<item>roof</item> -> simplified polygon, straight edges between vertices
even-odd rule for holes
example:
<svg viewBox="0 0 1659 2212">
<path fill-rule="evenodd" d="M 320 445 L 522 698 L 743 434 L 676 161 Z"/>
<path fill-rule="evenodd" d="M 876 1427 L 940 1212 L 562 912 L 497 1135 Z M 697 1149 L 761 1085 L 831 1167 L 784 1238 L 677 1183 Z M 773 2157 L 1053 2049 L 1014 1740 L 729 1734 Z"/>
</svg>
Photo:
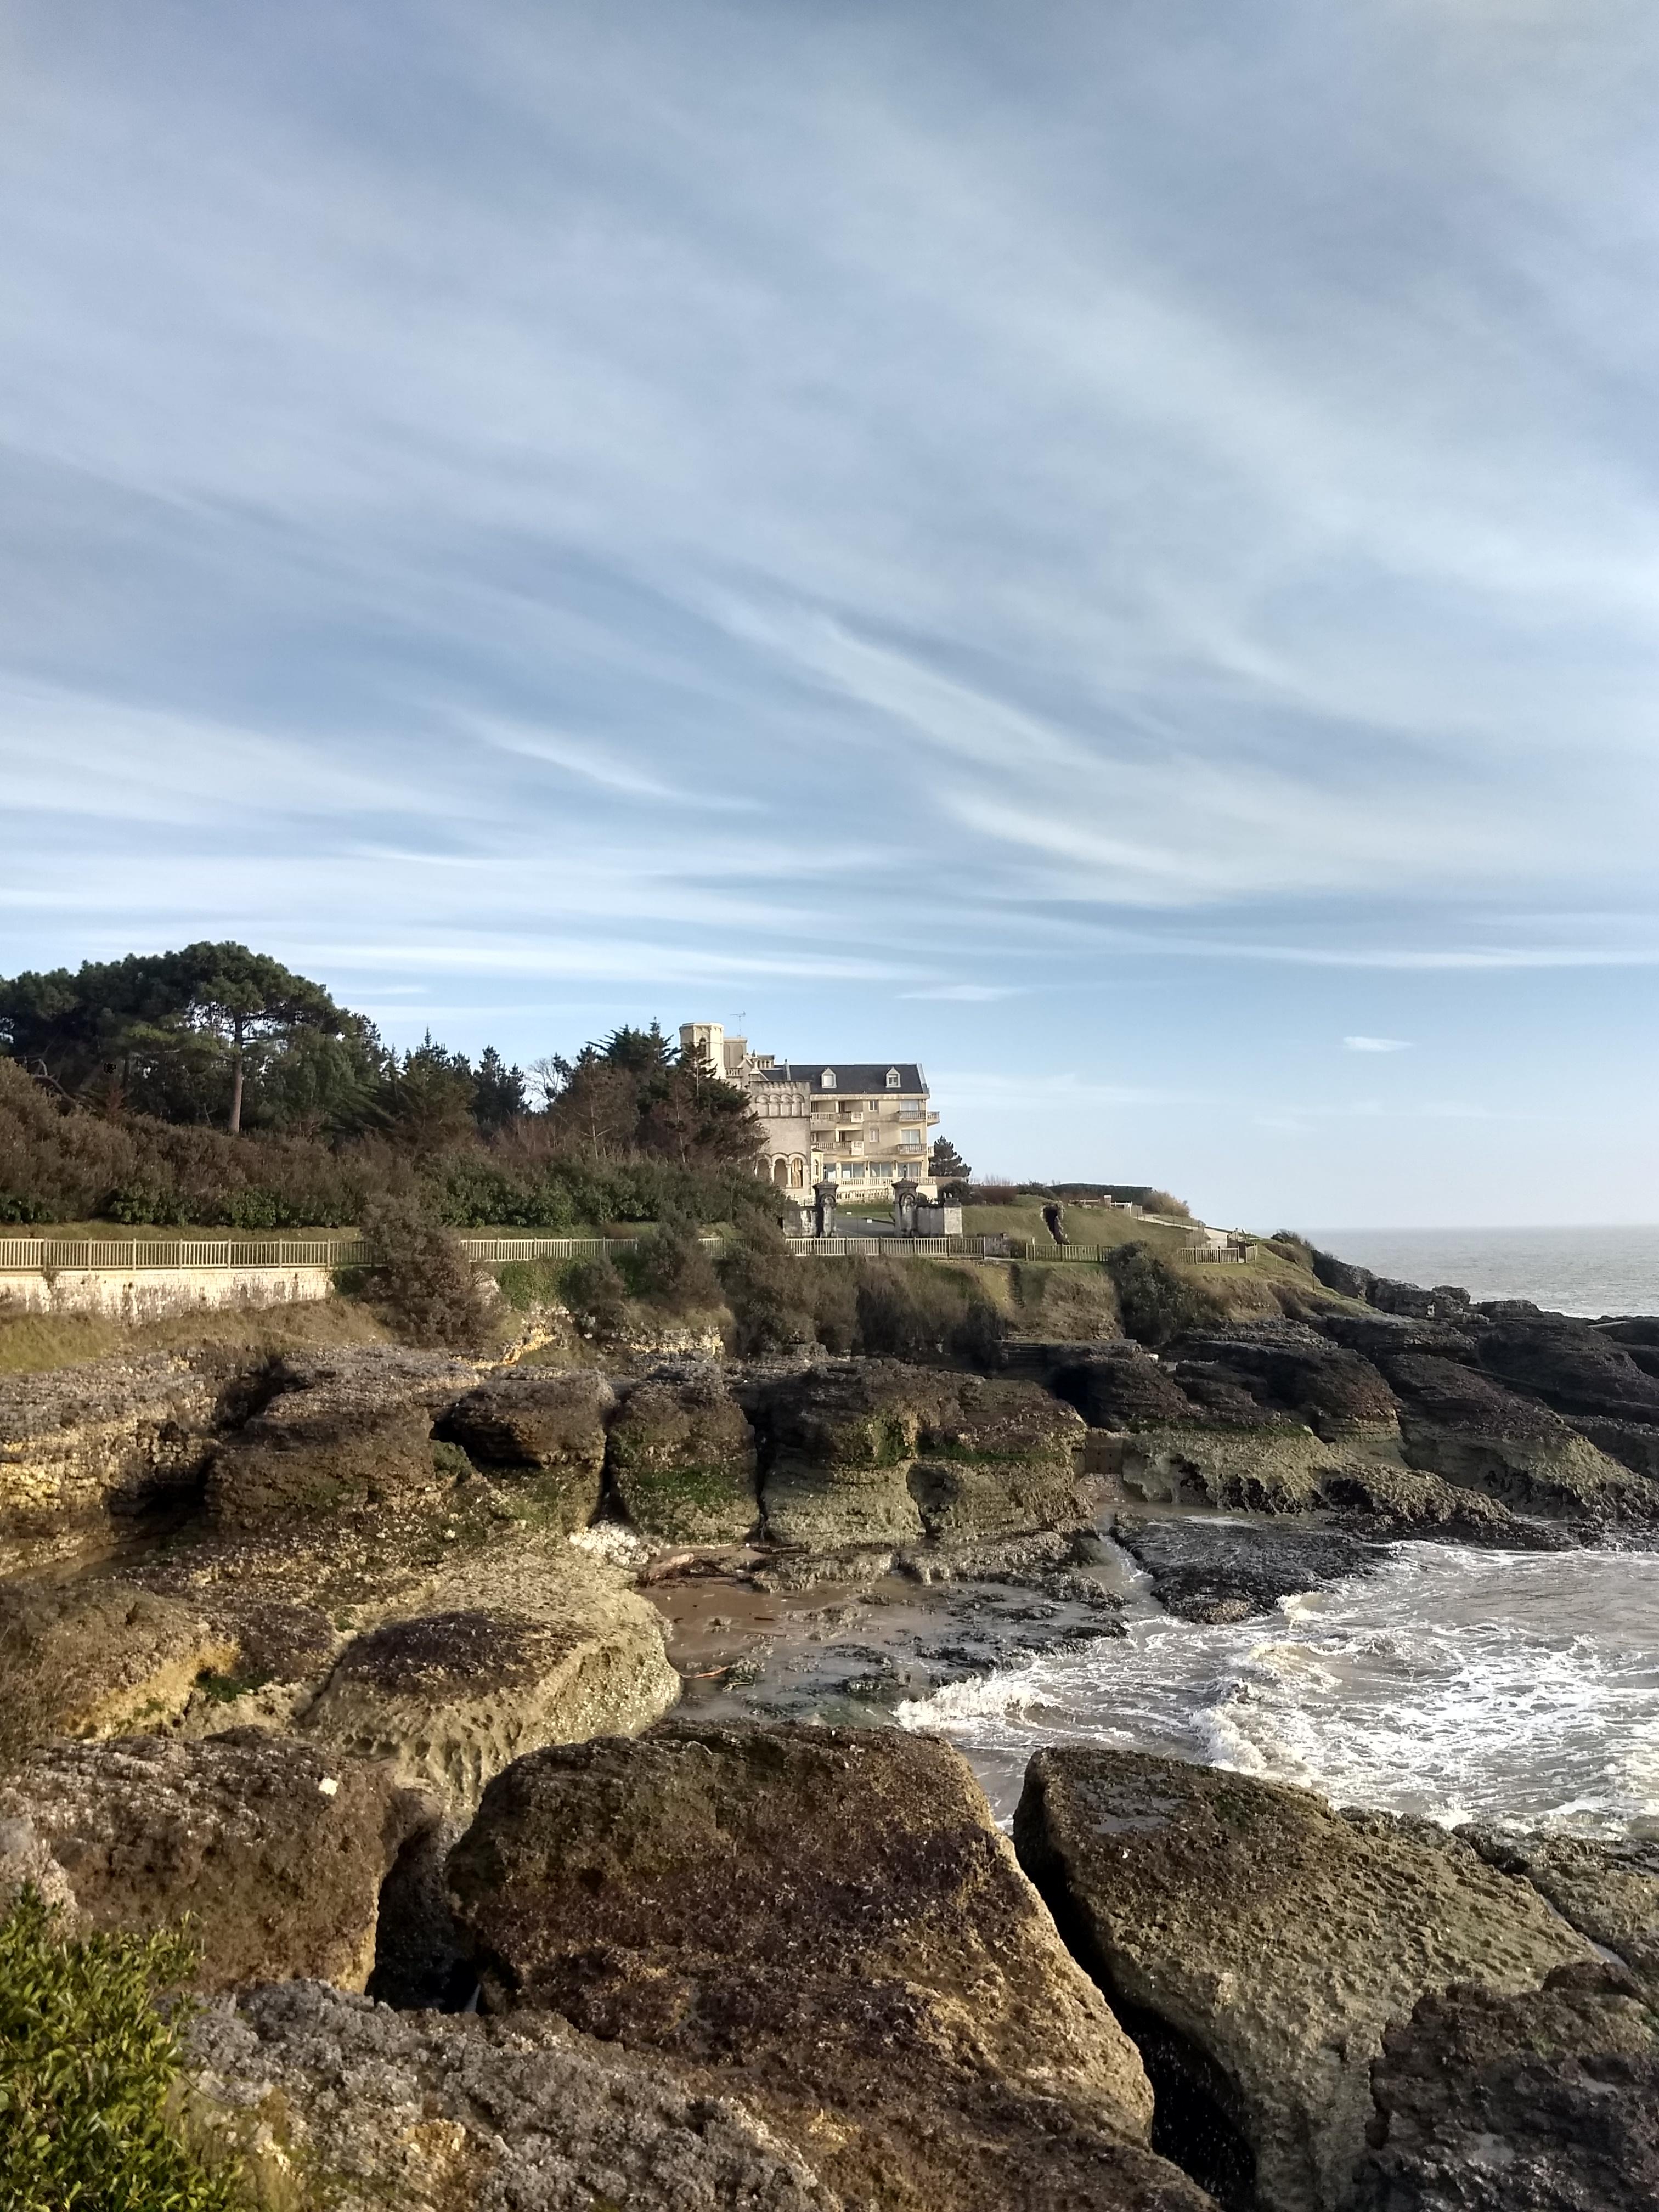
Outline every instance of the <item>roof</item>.
<svg viewBox="0 0 1659 2212">
<path fill-rule="evenodd" d="M 920 1093 L 928 1090 L 925 1076 L 918 1063 L 899 1061 L 845 1063 L 795 1058 L 787 1064 L 755 1071 L 754 1079 L 759 1083 L 806 1083 L 814 1092 L 824 1090 L 823 1077 L 826 1070 L 833 1073 L 834 1083 L 828 1087 L 838 1092 L 883 1092 L 888 1088 L 887 1079 L 890 1069 L 897 1069 L 900 1091 Z"/>
</svg>

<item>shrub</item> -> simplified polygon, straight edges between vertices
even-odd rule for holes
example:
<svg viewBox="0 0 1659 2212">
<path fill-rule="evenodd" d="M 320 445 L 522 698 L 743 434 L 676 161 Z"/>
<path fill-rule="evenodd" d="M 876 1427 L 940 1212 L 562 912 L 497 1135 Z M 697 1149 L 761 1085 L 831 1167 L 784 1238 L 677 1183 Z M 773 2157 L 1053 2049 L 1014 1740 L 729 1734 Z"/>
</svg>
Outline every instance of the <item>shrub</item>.
<svg viewBox="0 0 1659 2212">
<path fill-rule="evenodd" d="M 455 1236 L 441 1224 L 416 1195 L 408 1194 L 376 1198 L 364 1211 L 363 1235 L 378 1255 L 371 1294 L 398 1334 L 416 1345 L 465 1348 L 477 1345 L 488 1332 L 489 1311 L 482 1271 L 462 1253 Z"/>
<path fill-rule="evenodd" d="M 1156 1188 L 1149 1188 L 1141 1194 L 1139 1202 L 1146 1213 L 1170 1217 L 1182 1221 L 1191 1221 L 1194 1218 L 1188 1204 L 1168 1192 Z"/>
<path fill-rule="evenodd" d="M 24 1887 L 0 1929 L 0 2204 L 18 2212 L 228 2212 L 242 2203 L 236 2170 L 226 2161 L 209 2165 L 177 2128 L 171 2104 L 183 2067 L 177 2033 L 183 2016 L 176 1998 L 197 1963 L 189 1941 L 179 1932 L 65 1936 L 35 1889 Z"/>
<path fill-rule="evenodd" d="M 579 1257 L 566 1264 L 560 1282 L 560 1295 L 575 1322 L 586 1333 L 605 1338 L 619 1334 L 626 1318 L 626 1286 L 608 1252 L 589 1257 Z"/>
<path fill-rule="evenodd" d="M 1152 1350 L 1158 1350 L 1188 1332 L 1215 1324 L 1222 1316 L 1222 1307 L 1206 1292 L 1182 1277 L 1145 1243 L 1136 1241 L 1115 1248 L 1104 1263 L 1111 1276 L 1126 1333 Z"/>
<path fill-rule="evenodd" d="M 922 1262 L 900 1267 L 879 1261 L 860 1267 L 856 1290 L 857 1349 L 866 1355 L 921 1362 L 940 1358 L 959 1358 L 986 1367 L 994 1364 L 1007 1328 L 1004 1319 L 968 1272 Z"/>
<path fill-rule="evenodd" d="M 708 1253 L 704 1249 L 695 1222 L 671 1216 L 641 1242 L 632 1259 L 632 1270 L 641 1294 L 654 1304 L 677 1314 L 708 1310 L 721 1304 L 721 1287 Z"/>
<path fill-rule="evenodd" d="M 740 1356 L 761 1356 L 787 1352 L 818 1340 L 818 1324 L 813 1304 L 813 1275 L 838 1263 L 799 1260 L 791 1252 L 777 1224 L 758 1217 L 745 1225 L 724 1255 L 720 1269 L 720 1285 L 732 1313 L 731 1348 Z M 851 1327 L 845 1348 L 851 1349 Z"/>
</svg>

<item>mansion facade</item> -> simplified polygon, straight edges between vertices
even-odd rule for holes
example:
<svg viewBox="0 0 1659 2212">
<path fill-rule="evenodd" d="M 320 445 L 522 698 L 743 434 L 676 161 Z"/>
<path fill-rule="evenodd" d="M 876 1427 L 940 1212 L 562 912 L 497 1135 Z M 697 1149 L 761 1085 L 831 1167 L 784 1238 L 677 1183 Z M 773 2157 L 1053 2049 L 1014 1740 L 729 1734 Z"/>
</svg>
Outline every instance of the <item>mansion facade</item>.
<svg viewBox="0 0 1659 2212">
<path fill-rule="evenodd" d="M 678 1030 L 682 1051 L 699 1055 L 711 1071 L 747 1091 L 763 1131 L 763 1147 L 756 1171 L 805 1201 L 817 1184 L 830 1182 L 845 1200 L 867 1194 L 886 1204 L 896 1182 L 912 1182 L 928 1197 L 936 1192 L 928 1166 L 929 1129 L 937 1124 L 923 1071 L 914 1062 L 779 1061 L 774 1055 L 752 1054 L 744 1037 L 727 1037 L 720 1023 L 686 1023 Z"/>
</svg>

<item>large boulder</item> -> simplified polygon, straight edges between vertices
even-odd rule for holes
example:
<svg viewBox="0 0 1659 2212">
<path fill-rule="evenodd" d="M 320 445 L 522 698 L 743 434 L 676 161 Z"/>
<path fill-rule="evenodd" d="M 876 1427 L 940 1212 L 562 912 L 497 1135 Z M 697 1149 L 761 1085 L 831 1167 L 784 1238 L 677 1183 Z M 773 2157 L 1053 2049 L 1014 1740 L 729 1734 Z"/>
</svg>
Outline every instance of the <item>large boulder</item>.
<svg viewBox="0 0 1659 2212">
<path fill-rule="evenodd" d="M 1230 1331 L 1183 1340 L 1174 1364 L 1174 1378 L 1190 1397 L 1200 1378 L 1227 1379 L 1269 1411 L 1294 1415 L 1328 1443 L 1363 1440 L 1384 1443 L 1399 1439 L 1395 1401 L 1382 1373 L 1360 1353 L 1334 1343 L 1311 1328 L 1287 1321 L 1237 1324 Z"/>
<path fill-rule="evenodd" d="M 1597 1416 L 1650 1425 L 1659 1423 L 1659 1379 L 1632 1358 L 1632 1350 L 1590 1323 L 1516 1302 L 1492 1302 L 1476 1309 L 1486 1322 L 1478 1339 L 1480 1363 L 1496 1377 L 1568 1414 Z"/>
<path fill-rule="evenodd" d="M 219 1447 L 209 1474 L 206 1493 L 210 1519 L 225 1534 L 252 1534 L 387 1508 L 428 1507 L 454 1484 L 465 1465 L 433 1446 L 434 1418 L 477 1376 L 475 1365 L 445 1355 L 368 1347 L 285 1365 L 282 1389 L 261 1413 Z"/>
<path fill-rule="evenodd" d="M 548 1527 L 572 1532 L 589 1525 L 599 1511 L 602 1496 L 607 1425 L 616 1406 L 616 1394 L 604 1376 L 589 1370 L 562 1373 L 519 1372 L 500 1376 L 472 1390 L 450 1410 L 440 1428 L 441 1437 L 462 1448 L 470 1458 L 513 1482 L 517 1495 Z"/>
<path fill-rule="evenodd" d="M 1017 1851 L 1077 1952 L 1144 2040 L 1159 2089 L 1206 2110 L 1219 2138 L 1235 2130 L 1252 2156 L 1260 2199 L 1280 2212 L 1337 2212 L 1364 2150 L 1371 2065 L 1389 2024 L 1407 2020 L 1422 1996 L 1467 1980 L 1503 1995 L 1538 1988 L 1554 1967 L 1594 1955 L 1530 1887 L 1493 1871 L 1464 1844 L 1421 1823 L 1334 1812 L 1312 1794 L 1178 1761 L 1127 1753 L 1067 1749 L 1037 1753 L 1013 1824 Z"/>
<path fill-rule="evenodd" d="M 763 1489 L 766 1534 L 775 1541 L 821 1550 L 848 1543 L 891 1543 L 927 1536 L 965 1541 L 1068 1526 L 1091 1518 L 1095 1499 L 1082 1482 L 1079 1462 L 1085 1426 L 1072 1407 L 1029 1381 L 995 1381 L 883 1361 L 860 1360 L 818 1366 L 781 1379 L 762 1397 L 757 1417 L 769 1449 Z"/>
<path fill-rule="evenodd" d="M 1472 1825 L 1458 1832 L 1482 1857 L 1504 1873 L 1528 1880 L 1571 1925 L 1599 1947 L 1617 1955 L 1650 2004 L 1659 2006 L 1659 1836 L 1597 1839 L 1552 1830 L 1523 1834 Z"/>
<path fill-rule="evenodd" d="M 1207 2200 L 1145 2147 L 1152 2102 L 1139 2058 L 1100 1996 L 1066 1954 L 961 1758 L 944 1745 L 891 1730 L 669 1723 L 633 1743 L 602 1742 L 537 1753 L 499 1775 L 450 1864 L 450 1886 L 477 1950 L 489 2005 L 556 2011 L 580 2029 L 664 2059 L 702 2087 L 736 2095 L 802 2153 L 846 2202 L 918 2211 L 1200 2207 Z"/>
<path fill-rule="evenodd" d="M 201 1675 L 229 1668 L 238 1658 L 238 1642 L 193 1606 L 109 1577 L 63 1585 L 37 1581 L 0 1585 L 0 1672 L 6 1694 L 0 1705 L 0 1765 L 50 1736 L 94 1737 L 166 1723 L 185 1710 Z"/>
<path fill-rule="evenodd" d="M 47 1746 L 0 1786 L 0 1872 L 30 1879 L 48 1858 L 58 1871 L 76 1923 L 87 1929 L 157 1929 L 190 1914 L 200 1954 L 197 1986 L 207 1991 L 272 1977 L 310 1976 L 361 1990 L 374 1966 L 380 1887 L 398 1853 L 436 1817 L 431 1802 L 401 1786 L 388 1768 L 343 1760 L 315 1746 L 242 1731 L 193 1743 L 143 1737 Z"/>
<path fill-rule="evenodd" d="M 915 1540 L 924 1534 L 921 1515 L 908 1480 L 925 1423 L 950 1409 L 957 1377 L 884 1360 L 830 1363 L 783 1377 L 766 1393 L 759 1407 L 759 1421 L 769 1448 L 763 1490 L 766 1534 L 775 1541 L 821 1551 L 844 1543 Z"/>
<path fill-rule="evenodd" d="M 452 1814 L 471 1812 L 491 1778 L 514 1759 L 546 1745 L 635 1733 L 659 1718 L 679 1697 L 679 1678 L 666 1659 L 659 1612 L 612 1571 L 562 1540 L 528 1543 L 450 1570 L 428 1585 L 422 1610 L 386 1620 L 348 1644 L 300 1724 L 350 1758 L 389 1760 L 404 1781 L 434 1791 Z"/>
<path fill-rule="evenodd" d="M 243 2155 L 255 2201 L 305 2212 L 839 2212 L 839 2200 L 819 2182 L 805 2159 L 738 2102 L 691 2087 L 665 2069 L 574 2033 L 557 2021 L 521 2013 L 510 2021 L 394 2011 L 311 1981 L 254 1988 L 195 2017 L 185 2032 L 194 2125 Z"/>
<path fill-rule="evenodd" d="M 1408 2024 L 1391 2029 L 1372 2075 L 1376 2112 L 1352 2212 L 1650 2212 L 1659 2201 L 1659 2021 L 1614 1972 L 1595 1966 L 1559 1969 L 1540 1991 L 1503 1997 L 1474 1987 L 1426 1996 Z"/>
<path fill-rule="evenodd" d="M 1096 1502 L 1079 1478 L 1079 1455 L 1087 1431 L 1076 1410 L 1029 1381 L 986 1381 L 969 1377 L 961 1379 L 951 1402 L 922 1423 L 908 1482 L 929 1537 L 964 1542 L 1089 1522 Z"/>
<path fill-rule="evenodd" d="M 1199 1418 L 1198 1410 L 1159 1360 L 1131 1340 L 1097 1346 L 1059 1365 L 1053 1376 L 1053 1388 L 1079 1411 L 1089 1427 L 1115 1431 L 1170 1423 L 1188 1423 Z"/>
<path fill-rule="evenodd" d="M 220 1432 L 250 1413 L 269 1385 L 258 1370 L 206 1352 L 187 1355 L 155 1353 L 88 1363 L 39 1374 L 0 1377 L 0 1573 L 109 1537 L 124 1517 L 198 1492 Z"/>
<path fill-rule="evenodd" d="M 611 1425 L 605 1462 L 611 1489 L 632 1523 L 647 1536 L 678 1543 L 738 1543 L 750 1535 L 760 1516 L 754 1431 L 716 1369 L 711 1367 L 677 1378 L 647 1379 L 630 1392 Z"/>
<path fill-rule="evenodd" d="M 1494 1496 L 1518 1514 L 1555 1516 L 1601 1525 L 1625 1521 L 1644 1525 L 1659 1518 L 1659 1489 L 1602 1452 L 1544 1403 L 1519 1395 L 1474 1368 L 1429 1355 L 1411 1352 L 1389 1360 L 1388 1372 L 1402 1401 L 1401 1424 L 1407 1457 L 1412 1464 L 1462 1486 Z"/>
</svg>

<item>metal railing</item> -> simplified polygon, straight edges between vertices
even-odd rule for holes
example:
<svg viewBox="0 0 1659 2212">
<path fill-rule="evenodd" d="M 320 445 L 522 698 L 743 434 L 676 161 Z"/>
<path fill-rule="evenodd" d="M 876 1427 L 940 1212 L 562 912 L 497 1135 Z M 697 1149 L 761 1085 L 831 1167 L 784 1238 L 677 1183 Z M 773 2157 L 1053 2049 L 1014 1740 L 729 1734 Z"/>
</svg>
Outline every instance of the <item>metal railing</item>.
<svg viewBox="0 0 1659 2212">
<path fill-rule="evenodd" d="M 131 1272 L 136 1270 L 260 1267 L 335 1267 L 367 1262 L 370 1252 L 359 1237 L 349 1236 L 330 1240 L 101 1239 L 0 1238 L 0 1272 Z"/>
</svg>

